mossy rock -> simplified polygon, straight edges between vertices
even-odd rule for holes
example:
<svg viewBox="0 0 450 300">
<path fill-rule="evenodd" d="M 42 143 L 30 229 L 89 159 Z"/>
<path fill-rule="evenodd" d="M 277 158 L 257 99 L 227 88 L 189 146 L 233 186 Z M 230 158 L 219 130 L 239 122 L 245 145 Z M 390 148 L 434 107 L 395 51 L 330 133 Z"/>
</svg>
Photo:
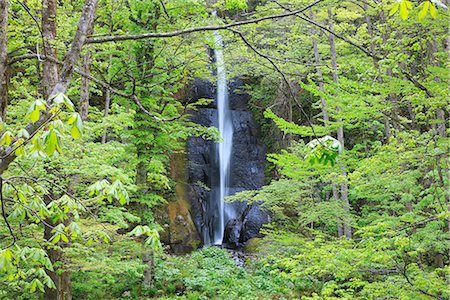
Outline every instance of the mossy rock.
<svg viewBox="0 0 450 300">
<path fill-rule="evenodd" d="M 262 238 L 250 238 L 245 245 L 244 250 L 249 253 L 253 253 L 257 252 L 260 245 L 262 241 Z"/>
</svg>

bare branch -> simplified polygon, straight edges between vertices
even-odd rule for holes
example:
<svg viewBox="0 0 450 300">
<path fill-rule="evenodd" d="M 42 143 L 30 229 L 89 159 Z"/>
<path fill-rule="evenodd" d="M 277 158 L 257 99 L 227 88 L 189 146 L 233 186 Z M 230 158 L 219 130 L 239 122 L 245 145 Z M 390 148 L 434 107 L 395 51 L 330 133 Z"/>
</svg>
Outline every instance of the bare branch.
<svg viewBox="0 0 450 300">
<path fill-rule="evenodd" d="M 13 239 L 13 240 L 9 245 L 4 248 L 2 249 L 4 249 L 8 248 L 12 246 L 16 243 L 17 239 L 11 227 L 7 218 L 5 206 L 3 196 L 3 179 L 4 178 L 0 177 L 0 199 L 2 212 L 2 216 L 4 220 Z"/>
<path fill-rule="evenodd" d="M 271 20 L 291 16 L 296 14 L 301 13 L 323 1 L 321 0 L 316 0 L 316 1 L 300 9 L 280 14 L 272 15 L 267 16 L 255 19 L 236 22 L 223 25 L 213 25 L 190 28 L 185 29 L 171 32 L 164 32 L 156 33 L 154 32 L 141 34 L 129 35 L 121 35 L 98 37 L 92 37 L 87 39 L 86 43 L 101 43 L 115 41 L 136 40 L 143 39 L 162 38 L 166 38 L 184 35 L 191 33 L 208 31 L 225 30 L 236 27 L 249 24 L 253 24 L 261 22 L 267 20 Z"/>
<path fill-rule="evenodd" d="M 318 136 L 315 131 L 314 127 L 310 120 L 309 116 L 307 114 L 304 110 L 301 104 L 300 104 L 295 96 L 294 92 L 292 91 L 292 87 L 290 83 L 285 74 L 281 70 L 269 56 L 261 52 L 252 45 L 245 37 L 242 32 L 238 31 L 234 29 L 228 29 L 231 31 L 239 35 L 239 36 L 244 43 L 254 52 L 259 56 L 265 59 L 270 62 L 270 63 L 281 76 L 289 88 L 289 92 L 292 98 L 297 105 L 300 109 L 302 113 L 305 117 L 308 123 L 308 124 L 312 131 L 314 137 L 321 143 Z M 325 145 L 322 146 L 326 147 Z"/>
</svg>

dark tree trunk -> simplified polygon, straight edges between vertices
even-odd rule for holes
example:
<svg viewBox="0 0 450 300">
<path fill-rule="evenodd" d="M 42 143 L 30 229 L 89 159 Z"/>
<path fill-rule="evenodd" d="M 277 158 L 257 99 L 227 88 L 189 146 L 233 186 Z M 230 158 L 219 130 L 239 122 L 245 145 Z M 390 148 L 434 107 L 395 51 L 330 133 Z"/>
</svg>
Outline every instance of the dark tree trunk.
<svg viewBox="0 0 450 300">
<path fill-rule="evenodd" d="M 7 58 L 8 48 L 7 50 L 8 42 L 8 12 L 9 0 L 0 0 L 0 117 L 3 122 L 7 121 L 6 120 L 6 112 L 8 97 L 8 85 L 7 62 Z"/>
<path fill-rule="evenodd" d="M 106 89 L 105 92 L 105 105 L 104 116 L 105 118 L 108 117 L 110 104 L 110 100 L 111 94 L 109 89 Z M 106 143 L 107 139 L 107 129 L 105 128 L 103 132 L 101 143 L 104 144 Z"/>
<path fill-rule="evenodd" d="M 57 0 L 42 0 L 42 32 L 44 44 L 43 47 L 45 56 L 51 58 L 56 59 L 56 50 L 53 46 L 56 39 L 56 16 Z M 43 67 L 42 82 L 41 80 L 43 94 L 45 99 L 49 97 L 52 90 L 58 81 L 58 72 L 57 65 L 50 59 L 45 59 L 43 63 Z"/>
<path fill-rule="evenodd" d="M 87 78 L 87 76 L 82 76 L 81 80 L 80 91 L 80 102 L 79 113 L 82 120 L 86 120 L 88 118 L 89 98 L 89 93 L 90 79 Z M 83 72 L 88 75 L 90 75 L 90 69 L 92 61 L 91 54 L 91 52 L 89 52 L 84 56 L 83 61 Z"/>
<path fill-rule="evenodd" d="M 54 271 L 46 270 L 47 273 L 52 280 L 55 284 L 56 288 L 52 289 L 45 287 L 45 300 L 72 300 L 71 276 L 69 271 L 63 269 L 66 264 L 63 255 L 61 248 L 67 247 L 67 243 L 62 242 L 58 242 L 57 245 L 48 246 L 46 250 L 48 256 L 51 262 L 54 267 Z M 49 243 L 54 233 L 49 226 L 45 226 L 44 233 L 44 240 L 49 241 Z M 44 196 L 44 201 L 47 206 L 53 200 L 51 196 Z M 46 219 L 45 223 L 53 227 L 59 224 L 53 223 L 51 219 Z"/>
</svg>

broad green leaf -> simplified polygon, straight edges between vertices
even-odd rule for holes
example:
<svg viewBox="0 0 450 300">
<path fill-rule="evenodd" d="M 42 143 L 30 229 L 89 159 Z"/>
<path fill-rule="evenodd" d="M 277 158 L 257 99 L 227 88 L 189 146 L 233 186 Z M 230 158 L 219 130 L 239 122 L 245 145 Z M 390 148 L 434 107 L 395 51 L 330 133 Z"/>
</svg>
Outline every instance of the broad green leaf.
<svg viewBox="0 0 450 300">
<path fill-rule="evenodd" d="M 407 2 L 410 2 L 408 1 L 402 1 L 400 4 L 400 17 L 404 20 L 406 20 L 409 14 L 408 6 Z"/>
<path fill-rule="evenodd" d="M 14 255 L 10 248 L 6 248 L 8 249 L 0 250 L 0 270 L 2 270 L 8 272 L 12 270 L 13 266 L 13 261 Z"/>
<path fill-rule="evenodd" d="M 79 127 L 73 126 L 72 126 L 71 130 L 71 134 L 74 139 L 76 139 L 80 137 L 81 137 L 81 133 L 79 129 L 77 128 Z"/>
<path fill-rule="evenodd" d="M 55 244 L 59 242 L 61 238 L 61 235 L 63 234 L 57 234 L 59 233 L 55 234 L 51 240 L 52 243 Z"/>
<path fill-rule="evenodd" d="M 428 11 L 430 4 L 430 2 L 429 1 L 425 1 L 422 5 L 422 9 L 420 11 L 418 15 L 419 20 L 422 20 L 426 15 Z"/>
<path fill-rule="evenodd" d="M 64 234 L 61 234 L 61 239 L 62 241 L 68 243 L 66 242 L 70 242 L 69 241 L 68 237 Z"/>
<path fill-rule="evenodd" d="M 391 6 L 391 9 L 389 15 L 390 16 L 394 15 L 398 10 L 399 8 L 400 3 L 396 2 Z"/>
<path fill-rule="evenodd" d="M 9 146 L 11 144 L 12 140 L 12 133 L 9 131 L 8 131 L 4 132 L 4 133 L 0 139 L 0 145 L 5 146 Z"/>
<path fill-rule="evenodd" d="M 431 18 L 436 18 L 437 16 L 437 10 L 435 4 L 431 3 L 430 4 L 430 8 L 429 6 L 430 14 L 433 17 Z"/>
</svg>

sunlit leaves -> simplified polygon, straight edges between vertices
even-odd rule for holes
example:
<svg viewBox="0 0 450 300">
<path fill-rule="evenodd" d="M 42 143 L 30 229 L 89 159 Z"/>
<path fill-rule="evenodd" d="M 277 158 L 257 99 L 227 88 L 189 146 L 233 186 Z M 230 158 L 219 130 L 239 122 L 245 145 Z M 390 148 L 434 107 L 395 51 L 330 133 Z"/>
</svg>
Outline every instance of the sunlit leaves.
<svg viewBox="0 0 450 300">
<path fill-rule="evenodd" d="M 107 199 L 111 203 L 113 199 L 117 199 L 121 205 L 126 205 L 129 201 L 129 196 L 123 184 L 120 180 L 116 180 L 111 184 L 106 180 L 102 180 L 95 183 L 89 187 L 88 192 L 90 196 L 98 196 L 100 200 Z"/>
<path fill-rule="evenodd" d="M 396 0 L 389 8 L 389 15 L 391 16 L 399 12 L 400 17 L 404 20 L 406 20 L 413 9 L 413 5 L 411 1 L 405 0 Z M 428 12 L 429 12 L 432 18 L 437 18 L 437 10 L 436 5 L 439 5 L 445 8 L 447 7 L 439 1 L 424 0 L 419 6 L 418 19 L 421 20 L 425 18 Z"/>
<path fill-rule="evenodd" d="M 11 132 L 9 131 L 5 131 L 0 139 L 0 145 L 5 146 L 9 146 L 11 144 L 13 136 Z"/>
<path fill-rule="evenodd" d="M 71 125 L 71 129 L 70 131 L 73 138 L 76 139 L 80 137 L 82 133 L 83 125 L 81 117 L 78 113 L 73 113 L 67 122 L 68 125 Z"/>
<path fill-rule="evenodd" d="M 27 118 L 31 120 L 31 122 L 35 123 L 39 118 L 40 116 L 40 112 L 46 110 L 46 106 L 45 103 L 38 99 L 34 102 L 33 102 L 29 109 L 27 113 Z"/>
<path fill-rule="evenodd" d="M 43 138 L 44 136 L 44 140 L 45 150 L 46 154 L 50 156 L 51 155 L 56 151 L 57 151 L 62 154 L 62 151 L 60 145 L 60 136 L 59 131 L 58 131 L 54 128 L 44 133 Z"/>
<path fill-rule="evenodd" d="M 406 20 L 409 14 L 409 12 L 412 8 L 412 4 L 411 1 L 405 0 L 398 0 L 391 5 L 389 15 L 391 16 L 395 14 L 398 10 L 400 15 L 403 20 Z"/>
<path fill-rule="evenodd" d="M 63 103 L 70 111 L 74 111 L 74 106 L 70 99 L 64 94 L 63 93 L 59 93 L 52 97 L 52 99 L 53 103 L 57 106 L 61 106 Z"/>
<path fill-rule="evenodd" d="M 10 248 L 6 248 L 6 249 L 0 251 L 0 270 L 5 271 L 7 272 L 12 270 L 13 266 L 13 263 L 14 255 L 11 249 Z"/>
<path fill-rule="evenodd" d="M 419 14 L 418 12 L 418 16 L 419 20 L 422 20 L 427 14 L 429 12 L 432 18 L 436 18 L 437 16 L 437 10 L 435 6 L 435 4 L 430 1 L 425 1 L 421 4 L 421 8 Z"/>
<path fill-rule="evenodd" d="M 55 288 L 55 284 L 45 271 L 45 269 L 49 270 L 53 270 L 53 267 L 45 251 L 39 248 L 23 247 L 23 248 L 16 245 L 12 248 L 0 250 L 0 272 L 8 275 L 3 278 L 7 282 L 13 282 L 19 280 L 30 280 L 27 290 L 31 293 L 34 293 L 38 291 L 44 292 L 44 287 Z"/>
<path fill-rule="evenodd" d="M 129 234 L 138 237 L 144 236 L 145 238 L 145 244 L 153 250 L 157 251 L 157 250 L 161 249 L 161 245 L 159 233 L 157 228 L 151 228 L 148 226 L 137 225 Z"/>
<path fill-rule="evenodd" d="M 329 163 L 334 166 L 338 154 L 342 152 L 342 146 L 339 141 L 330 136 L 326 136 L 318 139 L 315 139 L 307 144 L 309 148 L 306 158 L 312 166 L 316 163 L 326 165 Z"/>
</svg>

